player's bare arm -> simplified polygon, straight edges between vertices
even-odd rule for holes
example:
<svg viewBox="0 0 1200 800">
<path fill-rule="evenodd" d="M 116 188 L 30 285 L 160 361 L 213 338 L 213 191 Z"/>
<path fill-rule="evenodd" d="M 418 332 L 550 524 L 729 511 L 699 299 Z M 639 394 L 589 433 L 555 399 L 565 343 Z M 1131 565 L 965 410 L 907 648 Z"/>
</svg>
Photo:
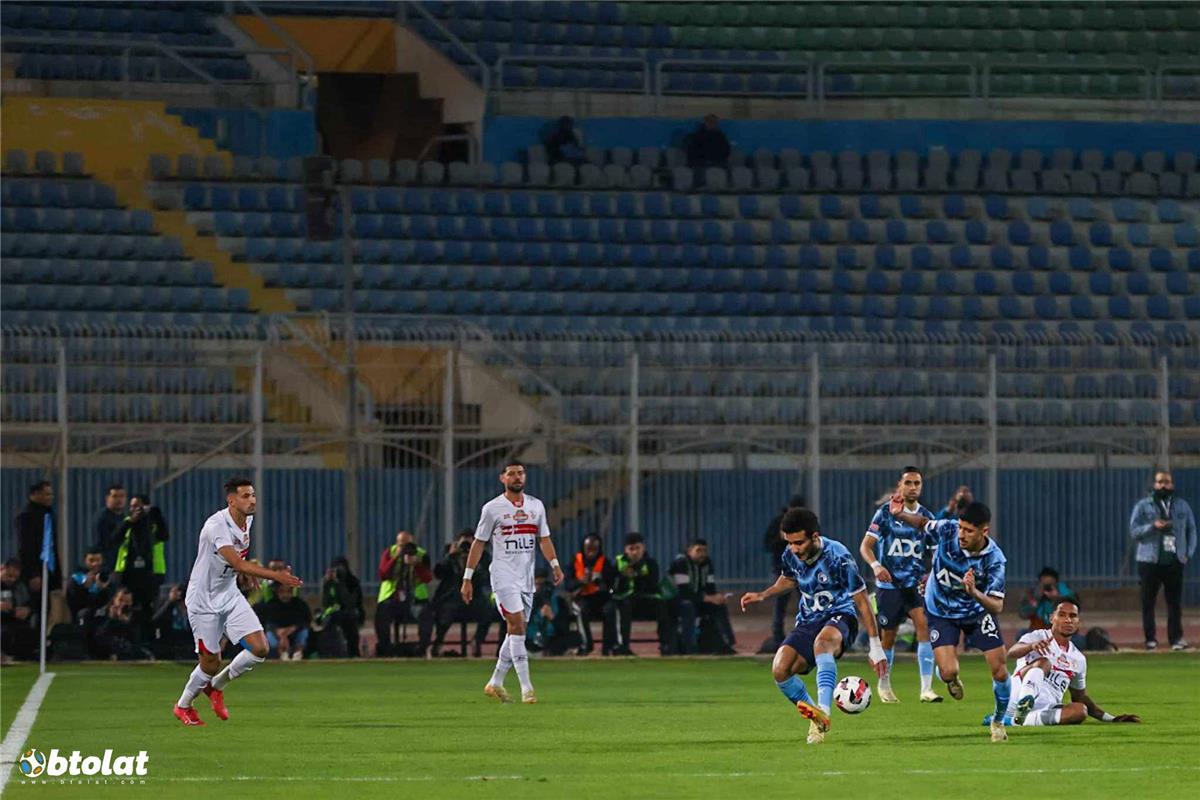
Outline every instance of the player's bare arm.
<svg viewBox="0 0 1200 800">
<path fill-rule="evenodd" d="M 922 531 L 926 525 L 930 520 L 922 515 L 909 512 L 904 509 L 904 501 L 902 496 L 898 494 L 892 497 L 889 503 L 889 511 L 892 515 L 896 519 L 918 531 Z"/>
<path fill-rule="evenodd" d="M 1031 652 L 1035 652 L 1043 656 L 1049 652 L 1053 640 L 1050 638 L 1032 643 L 1024 643 L 1018 642 L 1008 649 L 1007 654 L 1007 658 L 1017 660 L 1023 658 Z"/>
<path fill-rule="evenodd" d="M 748 592 L 743 595 L 740 602 L 741 609 L 744 613 L 748 605 L 760 602 L 780 594 L 794 591 L 797 586 L 796 581 L 781 574 L 774 584 L 760 592 Z"/>
<path fill-rule="evenodd" d="M 871 567 L 874 573 L 876 580 L 881 582 L 890 583 L 893 579 L 889 571 L 883 566 L 877 562 L 874 552 L 874 545 L 875 539 L 869 535 L 864 535 L 860 545 L 860 555 L 866 564 Z"/>
<path fill-rule="evenodd" d="M 554 585 L 560 585 L 564 578 L 564 574 L 557 560 L 555 547 L 549 536 L 540 538 L 539 543 L 542 554 L 551 565 Z"/>
<path fill-rule="evenodd" d="M 1111 715 L 1102 709 L 1087 695 L 1086 690 L 1070 688 L 1071 701 L 1084 705 L 1089 716 L 1102 722 L 1136 723 L 1141 723 L 1140 716 L 1133 714 Z"/>
<path fill-rule="evenodd" d="M 974 570 L 970 570 L 964 575 L 962 584 L 964 591 L 983 606 L 986 611 L 992 614 L 1000 614 L 1003 608 L 1003 598 L 988 595 L 981 591 L 977 588 L 975 574 Z"/>
<path fill-rule="evenodd" d="M 888 671 L 888 664 L 879 637 L 875 614 L 870 605 L 866 591 L 862 590 L 852 595 L 858 618 L 868 635 L 869 643 L 869 652 L 868 657 L 872 667 L 878 676 L 882 678 Z"/>
<path fill-rule="evenodd" d="M 478 539 L 474 539 L 468 554 L 465 571 L 460 589 L 460 593 L 465 603 L 470 604 L 473 598 L 473 574 L 481 559 L 486 543 Z"/>
<path fill-rule="evenodd" d="M 274 581 L 286 585 L 296 587 L 303 585 L 303 581 L 289 572 L 268 569 L 242 558 L 236 549 L 230 545 L 219 547 L 218 552 L 226 561 L 232 570 L 241 574 Z"/>
</svg>

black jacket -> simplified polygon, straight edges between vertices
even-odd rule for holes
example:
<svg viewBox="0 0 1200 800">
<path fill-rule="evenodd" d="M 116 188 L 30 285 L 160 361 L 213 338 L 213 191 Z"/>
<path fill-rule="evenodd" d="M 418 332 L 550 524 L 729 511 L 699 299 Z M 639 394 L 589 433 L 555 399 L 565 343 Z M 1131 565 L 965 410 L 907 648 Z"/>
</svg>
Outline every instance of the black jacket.
<svg viewBox="0 0 1200 800">
<path fill-rule="evenodd" d="M 660 596 L 660 570 L 656 561 L 647 554 L 635 565 L 630 564 L 628 559 L 623 553 L 609 563 L 610 565 L 607 578 L 608 582 L 613 588 L 613 597 L 619 599 L 631 596 Z M 622 572 L 627 566 L 632 566 L 634 572 L 633 576 L 627 576 Z"/>
<path fill-rule="evenodd" d="M 30 501 L 14 520 L 14 536 L 16 540 L 18 557 L 21 563 L 22 579 L 26 584 L 32 578 L 41 576 L 41 557 L 44 517 L 52 510 Z M 61 588 L 61 564 L 57 548 L 57 520 L 52 516 L 52 544 L 56 569 L 49 574 L 49 589 L 54 590 Z"/>
<path fill-rule="evenodd" d="M 466 562 L 466 554 L 447 556 L 434 566 L 434 575 L 439 581 L 431 597 L 434 602 L 442 603 L 460 596 L 460 589 Z M 485 550 L 472 578 L 475 598 L 490 594 L 488 587 L 488 567 L 490 563 L 490 554 Z"/>
<path fill-rule="evenodd" d="M 105 559 L 104 564 L 105 569 L 111 569 L 115 563 L 117 549 L 120 543 L 114 544 L 116 530 L 123 525 L 125 517 L 104 507 L 98 514 L 93 524 L 94 538 L 94 545 L 102 551 Z"/>
<path fill-rule="evenodd" d="M 731 145 L 725 134 L 719 129 L 709 130 L 702 125 L 690 135 L 687 144 L 687 154 L 689 166 L 696 167 L 723 166 L 728 163 L 731 152 Z"/>
<path fill-rule="evenodd" d="M 705 595 L 718 593 L 711 560 L 707 558 L 698 564 L 694 562 L 685 554 L 680 554 L 674 559 L 669 570 L 679 598 L 699 604 L 703 601 Z"/>
</svg>

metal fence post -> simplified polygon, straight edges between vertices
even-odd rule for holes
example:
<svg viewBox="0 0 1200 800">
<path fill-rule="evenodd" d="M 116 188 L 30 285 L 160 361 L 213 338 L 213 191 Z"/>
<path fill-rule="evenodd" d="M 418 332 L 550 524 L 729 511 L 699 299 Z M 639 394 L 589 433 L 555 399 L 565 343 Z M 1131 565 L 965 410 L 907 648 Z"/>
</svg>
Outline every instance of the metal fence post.
<svg viewBox="0 0 1200 800">
<path fill-rule="evenodd" d="M 364 566 L 359 562 L 360 544 L 357 481 L 360 458 L 357 425 L 357 373 L 356 369 L 354 285 L 354 260 L 352 230 L 351 192 L 349 186 L 343 184 L 339 188 L 342 213 L 344 343 L 346 362 L 346 396 L 347 408 L 346 431 L 346 457 L 344 487 L 344 511 L 346 538 L 346 554 L 350 564 L 361 571 Z"/>
<path fill-rule="evenodd" d="M 443 484 L 443 504 L 442 525 L 443 541 L 448 543 L 453 540 L 455 533 L 455 489 L 456 467 L 455 442 L 455 372 L 456 358 L 455 347 L 451 346 L 446 352 L 442 405 L 443 427 L 442 436 Z"/>
<path fill-rule="evenodd" d="M 809 377 L 808 418 L 809 425 L 808 452 L 809 485 L 808 500 L 810 509 L 819 514 L 821 502 L 821 424 L 820 401 L 820 358 L 818 352 L 812 352 L 809 361 Z"/>
<path fill-rule="evenodd" d="M 57 391 L 58 397 L 57 415 L 60 429 L 60 471 L 57 495 L 58 504 L 56 531 L 60 572 L 72 563 L 69 533 L 69 507 L 70 499 L 69 470 L 69 431 L 68 408 L 67 367 L 67 352 L 65 343 L 60 341 L 58 345 Z"/>
<path fill-rule="evenodd" d="M 987 500 L 992 513 L 991 525 L 994 530 L 999 506 L 998 489 L 998 391 L 997 362 L 995 352 L 988 354 L 988 413 Z"/>
<path fill-rule="evenodd" d="M 640 461 L 639 428 L 639 371 L 640 367 L 638 354 L 635 350 L 631 355 L 630 364 L 630 376 L 629 431 L 627 451 L 627 467 L 629 475 L 628 524 L 628 531 L 640 531 Z"/>
<path fill-rule="evenodd" d="M 1158 385 L 1160 423 L 1159 454 L 1157 469 L 1170 471 L 1170 433 L 1169 384 L 1169 368 L 1167 356 L 1162 354 L 1159 361 L 1159 378 Z"/>
<path fill-rule="evenodd" d="M 263 492 L 264 470 L 264 405 L 263 384 L 264 360 L 263 347 L 261 343 L 256 350 L 251 402 L 251 410 L 254 429 L 253 436 L 253 478 L 256 491 Z M 260 563 L 266 563 L 264 552 L 264 537 L 261 526 L 256 530 L 254 552 Z"/>
</svg>

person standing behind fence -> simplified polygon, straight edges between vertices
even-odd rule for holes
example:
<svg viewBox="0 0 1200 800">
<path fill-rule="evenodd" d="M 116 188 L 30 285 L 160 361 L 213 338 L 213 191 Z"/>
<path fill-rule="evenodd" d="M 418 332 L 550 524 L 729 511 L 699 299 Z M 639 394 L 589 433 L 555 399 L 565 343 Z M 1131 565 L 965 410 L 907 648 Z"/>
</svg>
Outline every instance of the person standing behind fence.
<svg viewBox="0 0 1200 800">
<path fill-rule="evenodd" d="M 104 507 L 98 514 L 93 524 L 94 544 L 103 554 L 105 565 L 115 565 L 117 545 L 113 543 L 118 529 L 124 522 L 126 512 L 127 492 L 122 485 L 115 483 L 105 488 Z"/>
<path fill-rule="evenodd" d="M 44 588 L 51 592 L 51 599 L 62 586 L 57 544 L 57 521 L 53 512 L 54 491 L 49 481 L 40 481 L 30 486 L 28 496 L 29 502 L 14 520 L 14 531 L 22 579 L 28 588 L 34 616 L 32 622 L 38 622 L 41 606 L 41 593 Z M 42 560 L 43 542 L 48 524 L 51 547 L 47 587 L 42 587 Z"/>
<path fill-rule="evenodd" d="M 1185 500 L 1175 496 L 1172 473 L 1164 470 L 1155 472 L 1152 493 L 1135 504 L 1130 521 L 1130 535 L 1137 543 L 1136 558 L 1141 588 L 1142 620 L 1147 651 L 1157 649 L 1155 607 L 1160 586 L 1163 590 L 1167 606 L 1167 633 L 1172 650 L 1184 650 L 1190 646 L 1183 635 L 1181 606 L 1184 568 L 1197 547 L 1197 528 L 1193 511 Z"/>
</svg>

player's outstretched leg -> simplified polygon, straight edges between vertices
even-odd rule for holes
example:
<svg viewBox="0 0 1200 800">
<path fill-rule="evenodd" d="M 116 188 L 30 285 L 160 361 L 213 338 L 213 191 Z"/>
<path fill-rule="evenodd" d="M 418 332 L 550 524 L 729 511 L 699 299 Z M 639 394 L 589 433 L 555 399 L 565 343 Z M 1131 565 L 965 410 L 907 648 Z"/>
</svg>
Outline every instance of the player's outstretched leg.
<svg viewBox="0 0 1200 800">
<path fill-rule="evenodd" d="M 997 647 L 985 652 L 985 656 L 992 673 L 995 704 L 992 721 L 990 725 L 991 742 L 1005 742 L 1008 738 L 1003 721 L 1010 701 L 1010 682 L 1005 659 L 1005 651 L 1003 647 Z"/>
<path fill-rule="evenodd" d="M 797 673 L 807 670 L 808 664 L 790 645 L 783 645 L 776 652 L 772 665 L 772 674 L 778 688 L 805 718 L 811 721 L 818 717 L 824 717 L 824 723 L 819 727 L 814 721 L 810 726 L 807 742 L 811 744 L 821 742 L 828 727 L 828 716 L 823 714 L 814 702 L 803 681 Z"/>
<path fill-rule="evenodd" d="M 212 678 L 210 685 L 203 690 L 208 697 L 215 714 L 222 720 L 228 719 L 229 715 L 224 702 L 223 691 L 229 682 L 247 673 L 265 660 L 269 652 L 269 647 L 264 633 L 260 630 L 242 637 L 244 647 L 225 668 Z"/>
<path fill-rule="evenodd" d="M 920 701 L 924 703 L 941 703 L 944 699 L 932 690 L 932 682 L 934 667 L 934 661 L 933 648 L 929 641 L 918 641 L 917 658 L 920 675 Z"/>
<path fill-rule="evenodd" d="M 192 704 L 196 696 L 207 687 L 220 668 L 219 646 L 217 652 L 212 652 L 204 643 L 203 639 L 198 637 L 197 642 L 198 659 L 199 663 L 189 676 L 182 693 L 173 710 L 173 716 L 186 726 L 204 726 L 205 724 L 199 717 Z"/>
<path fill-rule="evenodd" d="M 959 666 L 957 657 L 953 646 L 942 646 L 934 649 L 934 657 L 939 678 L 946 683 L 948 693 L 954 700 L 962 700 L 964 695 L 964 688 L 959 676 Z"/>
<path fill-rule="evenodd" d="M 1027 717 L 1032 709 L 1049 663 L 1047 659 L 1040 659 L 1025 668 L 1023 674 L 1019 676 L 1019 694 L 1013 719 L 1014 723 L 1019 726 L 1024 724 Z"/>
</svg>

